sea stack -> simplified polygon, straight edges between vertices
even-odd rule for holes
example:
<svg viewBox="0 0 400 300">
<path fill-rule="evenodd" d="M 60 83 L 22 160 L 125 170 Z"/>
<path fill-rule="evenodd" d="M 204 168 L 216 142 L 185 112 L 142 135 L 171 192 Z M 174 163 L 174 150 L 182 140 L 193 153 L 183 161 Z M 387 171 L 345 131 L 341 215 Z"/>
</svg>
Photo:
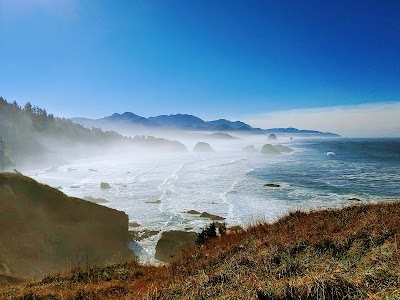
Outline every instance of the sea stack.
<svg viewBox="0 0 400 300">
<path fill-rule="evenodd" d="M 204 142 L 198 142 L 193 149 L 193 152 L 216 152 L 213 149 L 208 143 Z"/>
<path fill-rule="evenodd" d="M 269 135 L 267 139 L 270 140 L 277 140 L 277 139 L 276 135 L 272 133 L 272 134 Z"/>
<path fill-rule="evenodd" d="M 252 145 L 248 145 L 250 146 L 247 146 L 243 148 L 242 147 L 242 152 L 249 153 L 255 153 L 259 151 Z"/>
<path fill-rule="evenodd" d="M 280 152 L 283 153 L 292 153 L 294 150 L 291 148 L 286 146 L 280 145 L 274 145 L 274 148 Z"/>
<path fill-rule="evenodd" d="M 262 147 L 261 152 L 263 154 L 281 154 L 281 152 L 276 149 L 273 145 L 269 144 L 266 144 Z"/>
</svg>

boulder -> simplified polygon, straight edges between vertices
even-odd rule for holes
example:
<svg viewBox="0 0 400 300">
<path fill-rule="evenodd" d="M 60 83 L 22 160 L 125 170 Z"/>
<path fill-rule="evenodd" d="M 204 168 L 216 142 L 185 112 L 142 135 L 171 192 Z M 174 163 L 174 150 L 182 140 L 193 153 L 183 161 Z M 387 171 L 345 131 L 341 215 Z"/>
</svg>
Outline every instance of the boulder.
<svg viewBox="0 0 400 300">
<path fill-rule="evenodd" d="M 280 151 L 277 150 L 273 145 L 269 144 L 266 144 L 262 147 L 261 152 L 263 154 L 281 154 Z"/>
<path fill-rule="evenodd" d="M 362 200 L 358 198 L 354 198 L 354 197 L 347 200 L 351 201 L 355 201 L 358 202 L 362 201 Z"/>
<path fill-rule="evenodd" d="M 272 133 L 272 134 L 269 135 L 267 139 L 270 140 L 277 140 L 277 139 L 276 135 Z"/>
<path fill-rule="evenodd" d="M 179 256 L 184 248 L 191 247 L 195 247 L 195 242 L 197 238 L 197 234 L 195 232 L 173 231 L 168 231 L 162 233 L 161 237 L 157 243 L 156 248 L 155 258 L 160 261 L 168 263 L 174 258 Z"/>
<path fill-rule="evenodd" d="M 101 182 L 100 187 L 102 189 L 110 189 L 111 187 L 108 183 L 104 182 Z"/>
<path fill-rule="evenodd" d="M 247 146 L 243 148 L 242 147 L 242 152 L 249 153 L 255 153 L 259 151 L 252 145 L 248 145 L 250 146 Z"/>
<path fill-rule="evenodd" d="M 280 152 L 283 153 L 292 153 L 294 150 L 291 148 L 286 146 L 280 145 L 274 145 L 274 148 Z"/>
<path fill-rule="evenodd" d="M 264 184 L 264 187 L 271 187 L 275 188 L 282 187 L 278 184 L 268 183 L 269 184 Z"/>
<path fill-rule="evenodd" d="M 215 215 L 210 214 L 206 212 L 202 212 L 204 213 L 201 213 L 200 217 L 206 218 L 210 219 L 214 221 L 220 221 L 225 220 L 225 218 Z"/>
<path fill-rule="evenodd" d="M 199 214 L 200 216 L 201 213 L 195 210 L 190 210 L 185 213 L 190 214 Z"/>
<path fill-rule="evenodd" d="M 145 239 L 149 238 L 158 234 L 161 231 L 151 230 L 143 230 L 139 231 L 134 230 L 130 231 L 132 239 L 136 241 L 141 241 Z"/>
<path fill-rule="evenodd" d="M 208 143 L 204 142 L 198 142 L 193 149 L 193 152 L 216 152 L 213 149 Z"/>
<path fill-rule="evenodd" d="M 129 227 L 131 227 L 136 228 L 142 226 L 138 223 L 133 221 L 131 222 L 129 222 Z"/>
</svg>

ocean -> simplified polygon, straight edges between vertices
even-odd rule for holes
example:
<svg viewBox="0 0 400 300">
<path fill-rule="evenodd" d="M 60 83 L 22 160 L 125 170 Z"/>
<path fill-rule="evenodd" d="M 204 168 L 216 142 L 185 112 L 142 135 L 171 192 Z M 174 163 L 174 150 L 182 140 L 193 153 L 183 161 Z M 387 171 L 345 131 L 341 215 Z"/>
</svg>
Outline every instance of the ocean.
<svg viewBox="0 0 400 300">
<path fill-rule="evenodd" d="M 258 153 L 244 153 L 239 150 L 250 142 L 244 139 L 236 142 L 227 142 L 215 146 L 216 153 L 203 153 L 125 154 L 96 156 L 69 162 L 63 165 L 45 169 L 27 170 L 23 173 L 42 183 L 59 188 L 68 195 L 82 198 L 86 196 L 108 199 L 106 206 L 124 211 L 129 215 L 130 221 L 142 225 L 134 230 L 145 230 L 160 231 L 155 235 L 131 244 L 132 249 L 137 253 L 142 261 L 154 262 L 155 246 L 162 232 L 172 230 L 199 231 L 211 221 L 185 212 L 189 210 L 205 212 L 224 217 L 228 227 L 236 225 L 247 226 L 262 221 L 271 222 L 292 211 L 340 207 L 357 203 L 400 200 L 400 139 L 316 139 L 296 138 L 293 142 L 286 138 L 273 142 L 267 142 L 263 136 L 255 138 L 251 141 L 259 150 L 264 143 L 281 144 L 294 148 L 294 153 L 278 155 L 265 155 Z M 105 190 L 100 189 L 100 182 L 110 183 L 111 189 Z M 264 187 L 268 183 L 280 184 L 280 187 Z M 350 198 L 357 198 L 362 201 L 351 201 Z"/>
</svg>

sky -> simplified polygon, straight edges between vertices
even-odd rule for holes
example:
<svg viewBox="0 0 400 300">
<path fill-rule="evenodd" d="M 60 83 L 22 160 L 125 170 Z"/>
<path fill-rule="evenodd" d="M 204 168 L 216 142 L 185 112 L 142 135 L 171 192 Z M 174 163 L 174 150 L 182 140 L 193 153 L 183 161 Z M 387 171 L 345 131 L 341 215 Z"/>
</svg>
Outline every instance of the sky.
<svg viewBox="0 0 400 300">
<path fill-rule="evenodd" d="M 393 112 L 398 110 L 400 99 L 400 1 L 396 0 L 325 0 L 248 1 L 124 0 L 0 0 L 0 95 L 10 101 L 15 100 L 20 103 L 30 102 L 44 108 L 58 116 L 69 117 L 81 116 L 99 118 L 117 112 L 129 111 L 146 117 L 162 114 L 186 113 L 195 115 L 207 120 L 219 118 L 242 119 L 258 127 L 281 127 L 298 126 L 331 131 L 338 128 L 352 135 L 363 134 L 352 129 L 367 125 L 370 134 L 400 135 L 399 122 L 392 119 Z M 347 130 L 337 116 L 338 111 L 348 117 L 363 114 L 359 124 L 348 124 Z M 372 132 L 376 121 L 380 129 Z"/>
</svg>

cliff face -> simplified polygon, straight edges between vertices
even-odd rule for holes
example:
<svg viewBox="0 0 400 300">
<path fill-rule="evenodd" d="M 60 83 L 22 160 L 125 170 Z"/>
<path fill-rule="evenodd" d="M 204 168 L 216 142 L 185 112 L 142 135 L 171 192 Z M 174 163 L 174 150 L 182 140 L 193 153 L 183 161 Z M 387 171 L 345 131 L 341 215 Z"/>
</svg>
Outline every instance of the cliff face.
<svg viewBox="0 0 400 300">
<path fill-rule="evenodd" d="M 32 179 L 19 174 L 9 173 L 0 173 L 0 274 L 21 277 L 37 278 L 49 273 L 65 270 L 87 264 L 109 263 L 129 260 L 134 256 L 127 246 L 129 238 L 128 227 L 128 217 L 125 213 L 79 199 L 69 197 L 57 190 L 48 186 L 40 184 Z"/>
</svg>

